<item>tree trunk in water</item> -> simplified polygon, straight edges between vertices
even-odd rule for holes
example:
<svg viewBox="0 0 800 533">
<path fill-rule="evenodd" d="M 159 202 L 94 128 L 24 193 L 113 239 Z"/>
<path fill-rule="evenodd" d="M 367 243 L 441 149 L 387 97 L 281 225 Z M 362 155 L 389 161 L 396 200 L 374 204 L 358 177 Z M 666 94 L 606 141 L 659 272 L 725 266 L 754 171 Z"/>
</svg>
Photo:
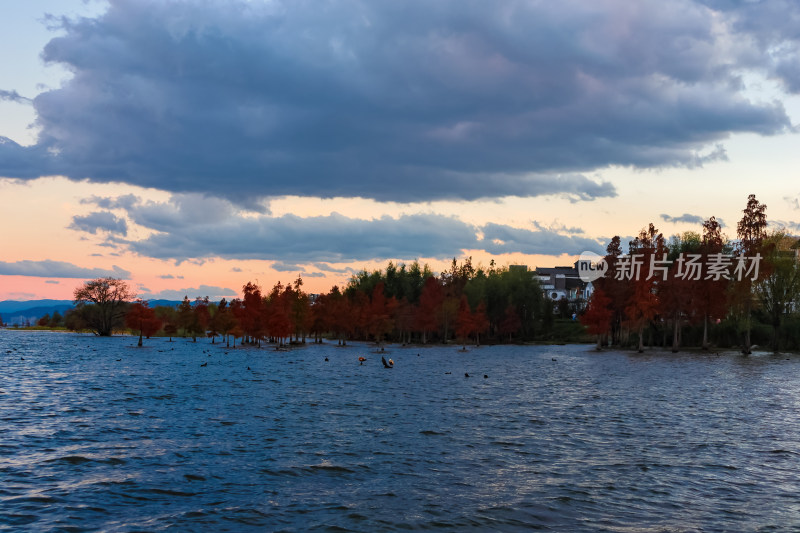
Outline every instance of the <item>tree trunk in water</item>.
<svg viewBox="0 0 800 533">
<path fill-rule="evenodd" d="M 771 341 L 771 347 L 773 352 L 778 352 L 778 348 L 779 330 L 780 324 L 773 322 L 773 329 Z"/>
<path fill-rule="evenodd" d="M 638 348 L 638 352 L 641 353 L 644 351 L 644 326 L 640 326 L 638 334 L 639 340 Z"/>
<path fill-rule="evenodd" d="M 708 315 L 704 315 L 704 327 L 703 332 L 702 349 L 707 351 L 709 349 L 708 340 Z"/>
<path fill-rule="evenodd" d="M 749 323 L 747 329 L 743 333 L 743 338 L 742 353 L 745 355 L 751 355 L 751 347 L 750 330 Z"/>
<path fill-rule="evenodd" d="M 597 335 L 596 351 L 601 351 L 602 347 L 601 348 L 602 340 L 602 335 Z"/>
<path fill-rule="evenodd" d="M 673 333 L 672 352 L 675 353 L 679 351 L 680 326 L 680 322 L 679 318 L 678 313 L 675 313 L 673 324 Z"/>
</svg>

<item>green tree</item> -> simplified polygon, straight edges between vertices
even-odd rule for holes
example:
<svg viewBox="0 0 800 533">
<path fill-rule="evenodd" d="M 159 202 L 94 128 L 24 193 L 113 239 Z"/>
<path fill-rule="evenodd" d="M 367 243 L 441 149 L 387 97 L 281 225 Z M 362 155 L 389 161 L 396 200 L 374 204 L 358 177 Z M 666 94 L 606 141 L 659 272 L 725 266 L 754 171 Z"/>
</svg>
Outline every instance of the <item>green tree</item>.
<svg viewBox="0 0 800 533">
<path fill-rule="evenodd" d="M 767 316 L 772 329 L 771 347 L 773 351 L 778 351 L 779 345 L 779 332 L 785 317 L 792 309 L 792 305 L 800 296 L 800 264 L 795 257 L 794 251 L 789 248 L 797 240 L 787 236 L 782 230 L 770 235 L 765 241 L 763 249 L 765 253 L 765 261 L 768 266 L 768 274 L 758 281 L 755 288 L 762 309 Z"/>
<path fill-rule="evenodd" d="M 63 325 L 64 318 L 63 317 L 56 309 L 50 319 L 49 326 L 52 327 L 58 327 Z"/>
</svg>

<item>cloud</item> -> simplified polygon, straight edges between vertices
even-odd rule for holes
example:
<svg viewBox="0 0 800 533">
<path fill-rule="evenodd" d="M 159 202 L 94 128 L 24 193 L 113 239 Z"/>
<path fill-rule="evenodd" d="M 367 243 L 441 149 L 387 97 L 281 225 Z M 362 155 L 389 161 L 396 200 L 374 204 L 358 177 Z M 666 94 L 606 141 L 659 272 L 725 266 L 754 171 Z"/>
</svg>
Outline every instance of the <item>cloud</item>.
<svg viewBox="0 0 800 533">
<path fill-rule="evenodd" d="M 0 101 L 10 101 L 12 102 L 29 104 L 33 101 L 31 99 L 20 95 L 17 91 L 13 90 L 12 91 L 4 90 L 0 89 Z"/>
<path fill-rule="evenodd" d="M 560 233 L 544 229 L 531 230 L 490 223 L 482 227 L 484 236 L 480 244 L 481 248 L 492 254 L 515 253 L 550 255 L 556 256 L 561 254 L 578 255 L 586 250 L 601 253 L 606 249 L 603 240 L 577 236 L 564 235 Z"/>
<path fill-rule="evenodd" d="M 788 203 L 791 208 L 796 210 L 800 210 L 800 197 L 784 196 L 783 199 Z"/>
<path fill-rule="evenodd" d="M 773 220 L 768 223 L 770 227 L 776 230 L 785 230 L 789 232 L 795 233 L 800 233 L 800 222 L 780 220 Z"/>
<path fill-rule="evenodd" d="M 307 278 L 324 277 L 327 275 L 322 272 L 306 272 L 304 266 L 296 264 L 276 262 L 271 265 L 272 269 L 278 272 L 293 272 L 302 278 Z"/>
<path fill-rule="evenodd" d="M 101 231 L 127 236 L 127 225 L 126 221 L 107 211 L 99 211 L 83 216 L 74 216 L 69 228 L 94 234 Z"/>
<path fill-rule="evenodd" d="M 193 288 L 186 288 L 178 290 L 165 290 L 155 293 L 146 293 L 139 296 L 146 300 L 160 299 L 171 300 L 182 300 L 185 296 L 192 300 L 198 297 L 204 297 L 208 296 L 210 300 L 218 300 L 222 298 L 234 298 L 239 296 L 239 292 L 232 289 L 205 285 L 200 285 L 199 287 Z"/>
<path fill-rule="evenodd" d="M 95 205 L 104 209 L 129 209 L 134 205 L 140 202 L 140 198 L 132 194 L 129 194 L 116 197 L 102 197 L 94 195 L 90 197 L 81 199 L 80 203 L 84 205 Z"/>
<path fill-rule="evenodd" d="M 557 222 L 548 226 L 535 221 L 533 230 L 497 224 L 475 226 L 452 216 L 424 213 L 366 219 L 348 217 L 338 213 L 325 216 L 302 217 L 290 214 L 275 217 L 235 211 L 231 204 L 224 202 L 225 209 L 205 219 L 187 204 L 185 195 L 180 195 L 167 202 L 133 202 L 124 213 L 132 222 L 149 230 L 148 236 L 138 240 L 110 236 L 108 244 L 147 257 L 165 260 L 201 262 L 211 258 L 275 261 L 272 268 L 282 272 L 300 272 L 306 276 L 305 268 L 311 266 L 322 272 L 342 274 L 354 273 L 351 268 L 337 269 L 328 264 L 385 259 L 412 260 L 420 258 L 446 259 L 461 255 L 469 250 L 484 250 L 491 253 L 527 253 L 551 255 L 574 254 L 597 247 L 597 241 L 584 235 L 581 228 L 566 226 Z"/>
<path fill-rule="evenodd" d="M 583 229 L 578 227 L 568 227 L 561 223 L 556 221 L 548 225 L 535 220 L 531 221 L 537 230 L 544 231 L 548 231 L 557 233 L 576 234 L 581 234 L 585 233 Z"/>
<path fill-rule="evenodd" d="M 37 144 L 29 147 L 0 139 L 0 177 L 27 178 L 56 174 L 102 182 L 120 181 L 169 191 L 220 196 L 265 213 L 262 198 L 281 195 L 355 196 L 400 202 L 562 194 L 577 202 L 616 195 L 613 184 L 586 178 L 583 173 L 620 165 L 644 168 L 698 165 L 725 157 L 719 143 L 735 132 L 777 134 L 792 128 L 781 102 L 759 102 L 749 98 L 741 81 L 743 71 L 778 76 L 791 91 L 799 84 L 796 62 L 797 33 L 789 22 L 799 9 L 789 1 L 762 11 L 762 4 L 644 0 L 635 7 L 615 0 L 550 2 L 478 1 L 339 2 L 324 4 L 298 2 L 115 0 L 100 17 L 61 20 L 61 34 L 45 45 L 43 59 L 69 69 L 74 76 L 58 88 L 41 93 L 33 101 L 41 134 Z"/>
<path fill-rule="evenodd" d="M 303 267 L 299 265 L 295 264 L 289 264 L 280 262 L 276 262 L 272 264 L 272 269 L 279 272 L 283 272 L 302 271 Z"/>
<path fill-rule="evenodd" d="M 326 272 L 340 274 L 354 274 L 358 271 L 351 267 L 335 268 L 325 263 L 313 263 L 313 267 L 323 272 Z"/>
<path fill-rule="evenodd" d="M 703 3 L 716 10 L 721 18 L 723 17 L 734 33 L 747 41 L 738 43 L 739 48 L 747 46 L 749 66 L 755 64 L 767 71 L 770 77 L 779 80 L 787 91 L 795 94 L 800 93 L 800 33 L 797 29 L 800 18 L 800 5 L 793 0 L 774 0 L 769 2 L 730 0 L 704 0 Z"/>
<path fill-rule="evenodd" d="M 113 277 L 123 279 L 130 279 L 130 272 L 114 265 L 112 270 L 97 268 L 83 268 L 67 262 L 47 260 L 39 261 L 24 260 L 15 262 L 0 262 L 0 275 L 58 278 L 90 278 Z"/>
<path fill-rule="evenodd" d="M 708 219 L 698 215 L 694 215 L 687 213 L 682 214 L 684 215 L 676 216 L 671 216 L 667 214 L 660 214 L 661 218 L 666 222 L 671 223 L 688 223 L 695 224 L 701 226 Z M 722 227 L 726 227 L 722 219 L 716 218 L 716 220 L 720 225 Z"/>
<path fill-rule="evenodd" d="M 477 241 L 474 227 L 454 218 L 430 214 L 404 215 L 398 218 L 384 217 L 371 220 L 355 219 L 334 213 L 328 216 L 302 217 L 290 214 L 279 217 L 235 217 L 215 224 L 188 226 L 169 233 L 156 233 L 143 240 L 125 242 L 130 250 L 141 255 L 164 259 L 184 260 L 197 258 L 218 257 L 234 259 L 260 259 L 277 260 L 288 265 L 291 271 L 292 263 L 316 261 L 335 262 L 391 257 L 449 257 L 460 254 L 461 250 L 474 247 Z"/>
</svg>

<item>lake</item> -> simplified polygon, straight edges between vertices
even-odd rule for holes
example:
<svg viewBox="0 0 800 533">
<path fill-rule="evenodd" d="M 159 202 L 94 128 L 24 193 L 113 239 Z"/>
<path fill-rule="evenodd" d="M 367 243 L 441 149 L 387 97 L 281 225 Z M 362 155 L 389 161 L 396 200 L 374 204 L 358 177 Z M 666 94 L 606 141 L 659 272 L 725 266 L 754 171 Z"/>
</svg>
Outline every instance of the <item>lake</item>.
<svg viewBox="0 0 800 533">
<path fill-rule="evenodd" d="M 229 349 L 203 341 L 150 339 L 139 350 L 133 337 L 98 338 L 79 334 L 0 330 L 0 531 L 360 531 L 437 530 L 448 531 L 709 531 L 798 530 L 800 521 L 800 356 L 758 353 L 746 358 L 737 354 L 593 352 L 591 346 L 491 346 L 459 351 L 459 346 L 414 347 L 387 346 L 385 357 L 394 359 L 395 369 L 384 369 L 374 346 L 359 343 L 340 348 L 334 343 L 277 351 L 270 347 Z"/>
</svg>

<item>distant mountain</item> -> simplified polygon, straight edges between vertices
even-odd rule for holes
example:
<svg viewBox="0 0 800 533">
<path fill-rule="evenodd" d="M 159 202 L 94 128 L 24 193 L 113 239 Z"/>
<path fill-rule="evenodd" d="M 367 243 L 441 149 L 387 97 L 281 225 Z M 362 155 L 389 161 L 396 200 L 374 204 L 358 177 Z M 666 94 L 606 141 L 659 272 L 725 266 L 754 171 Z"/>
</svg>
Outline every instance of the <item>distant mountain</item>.
<svg viewBox="0 0 800 533">
<path fill-rule="evenodd" d="M 149 307 L 153 308 L 161 306 L 166 307 L 177 307 L 182 301 L 160 300 L 148 300 Z"/>
<path fill-rule="evenodd" d="M 49 308 L 57 306 L 66 306 L 70 309 L 73 305 L 71 300 L 56 300 L 46 299 L 44 300 L 36 300 L 20 301 L 10 300 L 0 301 L 0 314 L 11 313 L 38 307 Z"/>
<path fill-rule="evenodd" d="M 11 324 L 23 324 L 27 321 L 33 323 L 45 315 L 52 315 L 56 310 L 62 315 L 75 306 L 71 300 L 34 300 L 24 301 L 6 300 L 0 302 L 0 318 L 4 323 Z M 150 307 L 153 308 L 160 306 L 171 307 L 177 307 L 181 302 L 168 300 L 149 300 Z"/>
<path fill-rule="evenodd" d="M 31 323 L 35 323 L 40 318 L 46 315 L 52 315 L 57 311 L 63 316 L 68 310 L 73 308 L 73 304 L 68 304 L 47 306 L 40 306 L 23 309 L 10 312 L 6 312 L 0 313 L 0 318 L 2 318 L 2 322 L 12 325 L 15 324 L 23 324 L 27 321 Z"/>
</svg>

